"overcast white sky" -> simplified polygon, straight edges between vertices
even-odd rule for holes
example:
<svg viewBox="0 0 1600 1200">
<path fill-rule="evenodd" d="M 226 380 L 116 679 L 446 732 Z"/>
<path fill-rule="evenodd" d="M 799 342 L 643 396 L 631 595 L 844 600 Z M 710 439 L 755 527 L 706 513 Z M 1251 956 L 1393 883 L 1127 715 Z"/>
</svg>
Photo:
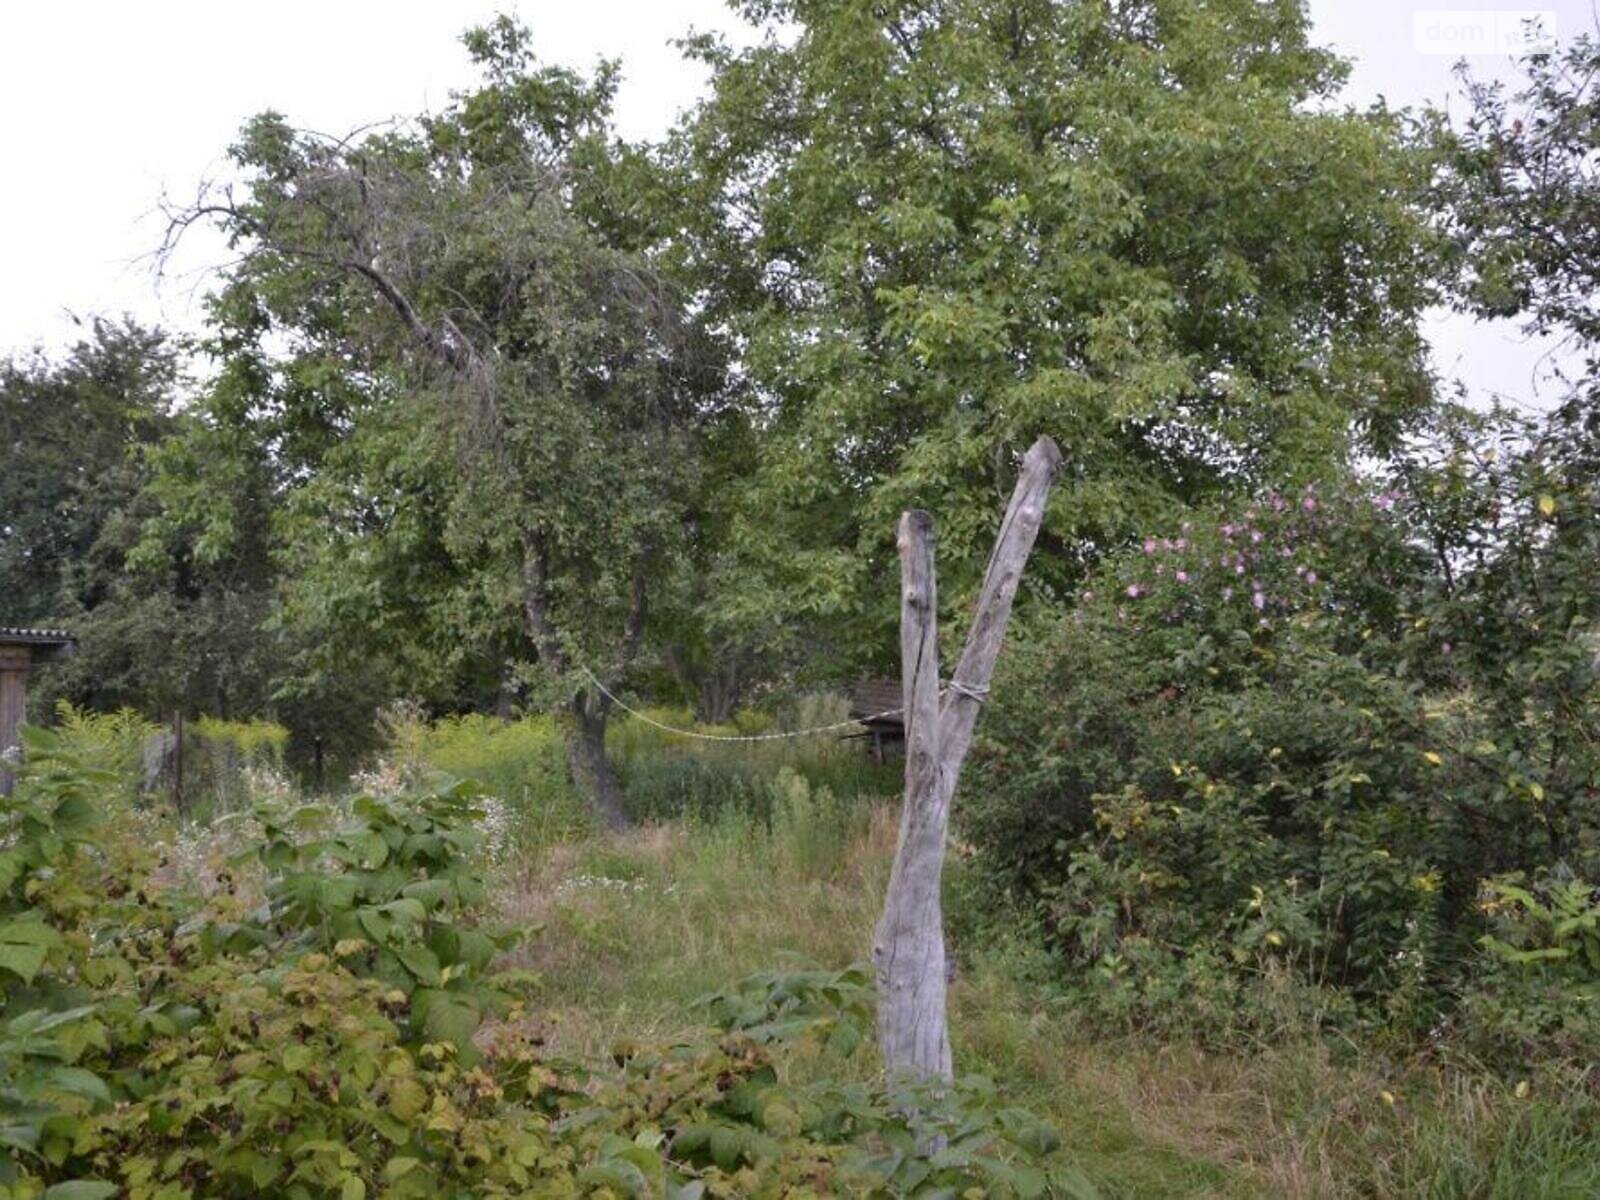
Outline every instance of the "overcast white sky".
<svg viewBox="0 0 1600 1200">
<path fill-rule="evenodd" d="M 177 329 L 195 328 L 206 269 L 226 254 L 216 242 L 192 244 L 181 276 L 156 287 L 146 257 L 161 235 L 154 209 L 163 189 L 181 197 L 222 167 L 225 149 L 244 118 L 271 106 L 299 125 L 338 133 L 369 121 L 437 106 L 469 78 L 458 33 L 497 11 L 513 9 L 533 28 L 542 57 L 581 66 L 603 56 L 622 58 L 626 78 L 617 113 L 623 134 L 642 137 L 661 133 L 704 85 L 702 73 L 683 64 L 668 41 L 692 28 L 736 31 L 739 25 L 719 0 L 287 0 L 267 4 L 188 0 L 12 0 L 0 3 L 0 146 L 8 167 L 0 204 L 0 354 L 65 343 L 76 333 L 68 314 L 127 313 Z M 1444 98 L 1451 89 L 1452 53 L 1436 53 L 1501 11 L 1477 0 L 1310 0 L 1320 39 L 1356 61 L 1348 98 L 1361 105 L 1382 94 L 1397 106 Z M 1526 403 L 1538 403 L 1541 351 L 1512 330 L 1445 316 L 1429 326 L 1442 372 Z M 1554 27 L 1562 36 L 1595 28 L 1591 0 L 1531 0 L 1530 5 L 1554 13 Z M 1484 72 L 1504 72 L 1507 58 L 1490 52 L 1471 59 Z M 1455 17 L 1429 17 L 1447 5 Z"/>
</svg>

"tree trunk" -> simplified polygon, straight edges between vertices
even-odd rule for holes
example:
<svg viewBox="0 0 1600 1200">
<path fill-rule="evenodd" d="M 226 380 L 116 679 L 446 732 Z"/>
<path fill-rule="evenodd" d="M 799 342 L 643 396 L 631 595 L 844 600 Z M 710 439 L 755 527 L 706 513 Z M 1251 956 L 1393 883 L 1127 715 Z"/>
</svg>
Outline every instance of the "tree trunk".
<svg viewBox="0 0 1600 1200">
<path fill-rule="evenodd" d="M 932 517 L 921 511 L 903 515 L 898 538 L 902 569 L 902 677 L 907 746 L 904 799 L 897 850 L 873 951 L 879 993 L 878 1034 L 889 1077 L 948 1079 L 953 1074 L 946 1003 L 947 965 L 942 927 L 941 882 L 951 801 L 1002 642 L 1021 575 L 1037 536 L 1061 452 L 1051 438 L 1043 437 L 1028 452 L 987 569 L 968 640 L 942 706 L 940 700 Z"/>
<path fill-rule="evenodd" d="M 699 718 L 709 724 L 724 724 L 731 720 L 737 708 L 740 690 L 739 670 L 736 664 L 714 667 L 704 674 L 699 686 Z"/>
<path fill-rule="evenodd" d="M 571 703 L 565 743 L 568 772 L 574 786 L 591 804 L 608 829 L 615 831 L 626 828 L 629 824 L 618 779 L 606 751 L 605 737 L 609 712 L 598 699 L 591 703 L 586 693 L 580 693 Z"/>
</svg>

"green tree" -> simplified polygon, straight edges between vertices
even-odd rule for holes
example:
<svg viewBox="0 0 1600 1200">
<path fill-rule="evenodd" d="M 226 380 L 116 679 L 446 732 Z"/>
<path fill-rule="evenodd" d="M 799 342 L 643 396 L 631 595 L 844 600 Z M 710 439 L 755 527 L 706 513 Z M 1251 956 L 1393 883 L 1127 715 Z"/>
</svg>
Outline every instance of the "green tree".
<svg viewBox="0 0 1600 1200">
<path fill-rule="evenodd" d="M 1461 303 L 1486 317 L 1524 317 L 1531 332 L 1562 337 L 1588 353 L 1600 340 L 1600 178 L 1600 127 L 1592 81 L 1600 67 L 1600 42 L 1584 35 L 1562 47 L 1537 50 L 1522 57 L 1523 83 L 1512 92 L 1501 82 L 1476 79 L 1462 71 L 1471 114 L 1461 130 L 1444 135 L 1448 166 L 1439 193 L 1441 216 L 1457 254 Z"/>
<path fill-rule="evenodd" d="M 748 50 L 697 37 L 689 49 L 714 70 L 713 93 L 677 134 L 670 155 L 684 199 L 685 264 L 698 271 L 715 321 L 740 359 L 747 411 L 761 432 L 752 476 L 729 520 L 745 586 L 726 589 L 746 625 L 759 628 L 780 612 L 840 619 L 869 614 L 867 645 L 892 646 L 884 575 L 892 571 L 891 533 L 900 510 L 921 506 L 938 511 L 950 602 L 969 600 L 984 561 L 990 519 L 1020 451 L 1042 432 L 1061 442 L 1068 462 L 1041 545 L 1041 587 L 1076 578 L 1086 561 L 1171 506 L 1268 480 L 1295 482 L 1334 472 L 1356 447 L 1388 445 L 1431 393 L 1416 316 L 1431 297 L 1423 200 L 1430 158 L 1400 116 L 1337 107 L 1343 64 L 1311 44 L 1304 6 L 1291 0 L 1146 0 L 1063 4 L 1039 0 L 749 0 L 736 6 L 768 36 Z"/>
<path fill-rule="evenodd" d="M 569 768 L 609 825 L 624 823 L 620 791 L 604 748 L 609 696 L 645 655 L 652 611 L 671 604 L 691 533 L 698 428 L 715 416 L 716 373 L 651 253 L 648 227 L 632 218 L 616 185 L 637 169 L 608 133 L 614 74 L 605 65 L 590 79 L 533 63 L 524 29 L 504 19 L 465 38 L 485 80 L 435 116 L 342 142 L 295 131 L 273 113 L 250 122 L 233 154 L 246 182 L 178 214 L 175 229 L 205 218 L 219 221 L 242 255 L 215 307 L 218 343 L 237 386 L 214 393 L 196 435 L 231 453 L 189 454 L 194 472 L 173 477 L 168 511 L 216 555 L 230 553 L 237 506 L 211 482 L 215 471 L 247 471 L 266 449 L 283 502 L 278 552 L 290 576 L 286 619 L 325 632 L 321 656 L 386 654 L 419 679 L 440 678 L 493 654 L 531 702 L 563 704 L 570 717 Z"/>
<path fill-rule="evenodd" d="M 170 430 L 179 374 L 176 350 L 160 331 L 96 319 L 87 334 L 57 362 L 40 353 L 0 363 L 0 442 L 6 449 L 0 483 L 0 623 L 23 624 L 65 620 L 97 605 L 110 585 L 107 573 L 96 566 L 97 550 L 108 524 L 129 508 L 145 482 L 144 452 Z"/>
<path fill-rule="evenodd" d="M 202 556 L 180 536 L 163 537 L 158 555 L 147 544 L 148 522 L 161 511 L 154 485 L 188 421 L 180 402 L 188 388 L 180 344 L 134 323 L 94 320 L 88 335 L 55 363 L 40 355 L 0 368 L 0 430 L 8 448 L 7 470 L 0 472 L 0 510 L 8 514 L 0 538 L 0 622 L 66 624 L 79 639 L 79 654 L 41 676 L 31 694 L 35 718 L 46 718 L 59 698 L 102 710 L 127 706 L 163 720 L 176 712 L 251 715 L 270 711 L 286 637 L 269 627 L 277 576 L 263 548 L 264 520 L 259 516 L 234 539 L 240 552 L 224 559 Z"/>
</svg>

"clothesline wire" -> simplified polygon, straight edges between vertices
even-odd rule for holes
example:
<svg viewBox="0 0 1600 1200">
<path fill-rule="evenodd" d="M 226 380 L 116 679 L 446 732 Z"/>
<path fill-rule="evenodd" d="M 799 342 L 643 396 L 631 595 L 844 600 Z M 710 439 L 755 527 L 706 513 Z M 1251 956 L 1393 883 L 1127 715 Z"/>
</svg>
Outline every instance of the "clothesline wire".
<svg viewBox="0 0 1600 1200">
<path fill-rule="evenodd" d="M 797 739 L 840 730 L 903 714 L 903 706 L 864 716 L 798 730 L 746 735 L 711 734 L 669 725 L 631 706 L 605 686 L 587 666 L 580 668 L 597 690 L 618 707 L 643 723 L 675 735 L 706 741 L 746 743 Z M 988 687 L 952 680 L 940 693 L 954 692 L 981 703 L 987 698 Z"/>
</svg>

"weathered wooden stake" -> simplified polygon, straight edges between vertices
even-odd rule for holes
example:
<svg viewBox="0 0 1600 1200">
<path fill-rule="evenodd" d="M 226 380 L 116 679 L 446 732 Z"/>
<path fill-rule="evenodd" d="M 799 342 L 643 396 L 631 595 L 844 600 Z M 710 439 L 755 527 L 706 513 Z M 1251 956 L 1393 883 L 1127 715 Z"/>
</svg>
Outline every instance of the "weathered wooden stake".
<svg viewBox="0 0 1600 1200">
<path fill-rule="evenodd" d="M 933 520 L 925 511 L 906 512 L 900 522 L 898 543 L 902 569 L 901 640 L 906 746 L 905 791 L 896 855 L 873 950 L 879 996 L 878 1033 L 886 1069 L 891 1077 L 950 1078 L 952 1070 L 946 1003 L 947 969 L 940 893 L 951 800 L 1005 633 L 1018 584 L 1036 538 L 1061 455 L 1053 438 L 1041 437 L 1028 452 L 989 562 L 970 633 L 944 702 L 940 705 Z"/>
</svg>

